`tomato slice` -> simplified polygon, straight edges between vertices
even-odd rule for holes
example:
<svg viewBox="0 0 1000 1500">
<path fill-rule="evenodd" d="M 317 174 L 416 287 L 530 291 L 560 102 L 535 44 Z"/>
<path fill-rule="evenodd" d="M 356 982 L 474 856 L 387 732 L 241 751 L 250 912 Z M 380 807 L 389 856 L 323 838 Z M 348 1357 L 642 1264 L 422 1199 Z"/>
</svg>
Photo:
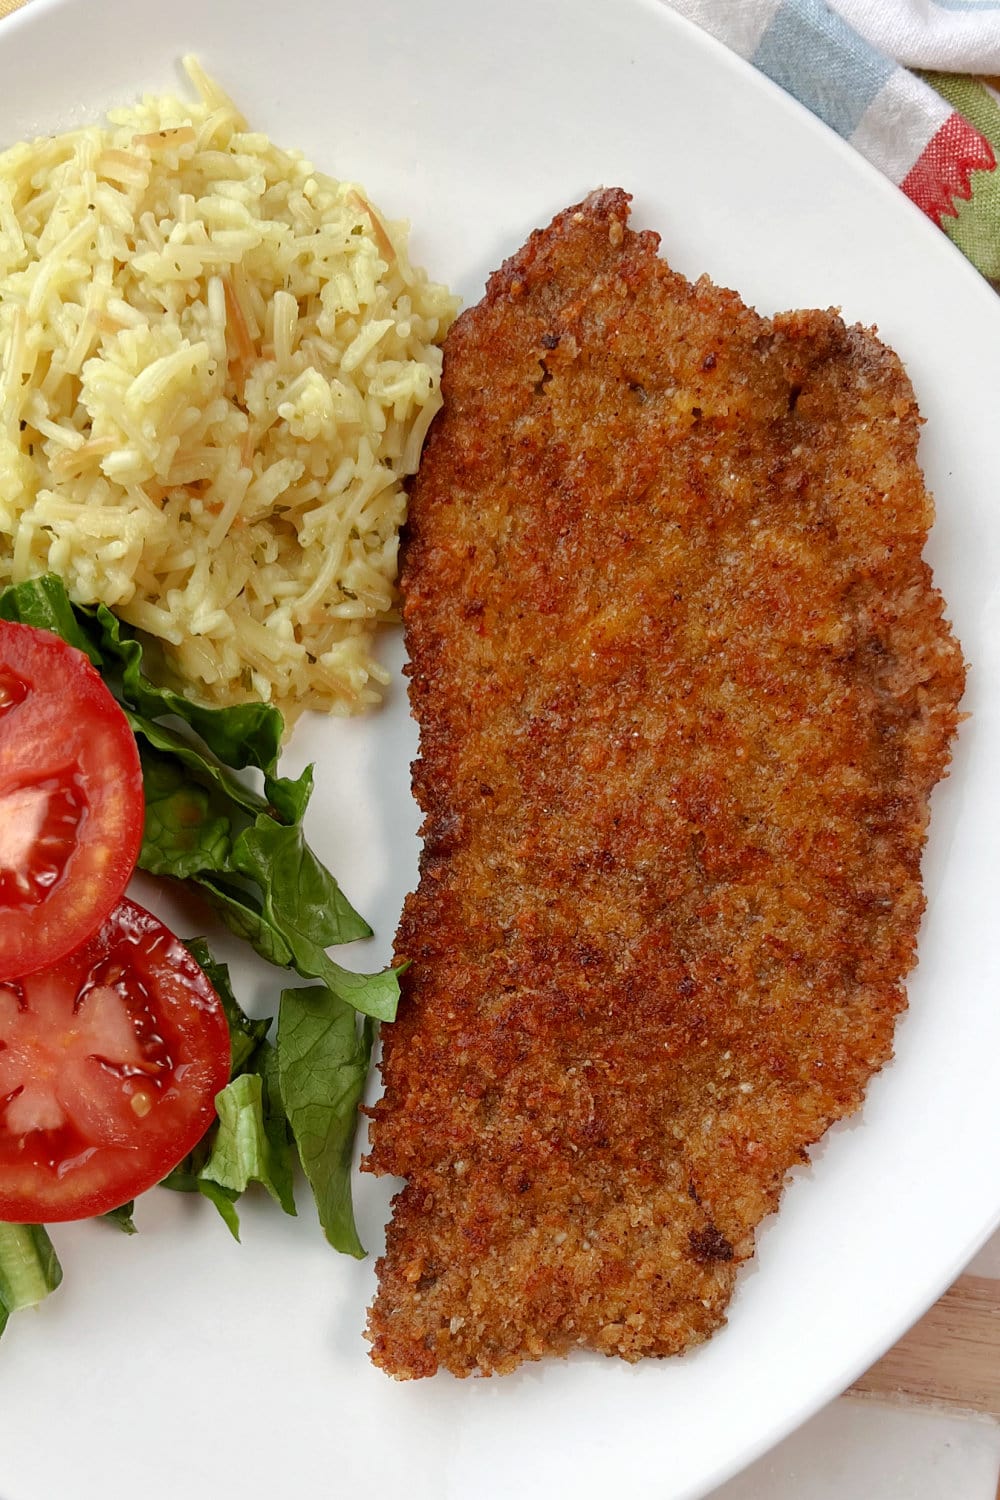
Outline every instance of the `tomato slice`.
<svg viewBox="0 0 1000 1500">
<path fill-rule="evenodd" d="M 153 914 L 124 898 L 88 943 L 52 967 L 0 985 L 0 1221 L 47 1223 L 102 1214 L 157 1183 L 194 1147 L 214 1118 L 216 1094 L 229 1082 L 231 1040 L 223 1008 L 209 980 L 181 942 Z"/>
<path fill-rule="evenodd" d="M 124 713 L 84 654 L 50 632 L 0 620 L 0 979 L 14 978 L 56 962 L 91 937 L 120 897 L 138 859 L 144 816 L 142 777 L 137 745 Z"/>
</svg>

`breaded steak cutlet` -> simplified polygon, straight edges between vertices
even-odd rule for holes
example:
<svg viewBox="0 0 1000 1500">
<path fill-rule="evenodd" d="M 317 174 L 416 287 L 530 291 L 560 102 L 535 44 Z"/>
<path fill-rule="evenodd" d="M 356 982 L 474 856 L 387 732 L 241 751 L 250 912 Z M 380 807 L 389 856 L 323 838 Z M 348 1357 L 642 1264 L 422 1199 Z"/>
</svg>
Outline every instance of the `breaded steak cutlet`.
<svg viewBox="0 0 1000 1500">
<path fill-rule="evenodd" d="M 396 1377 L 497 1372 L 581 1346 L 632 1359 L 681 1352 L 718 1329 L 759 1221 L 776 1207 L 787 1174 L 832 1123 L 858 1109 L 868 1080 L 889 1059 L 923 905 L 919 866 L 931 789 L 945 771 L 965 675 L 922 552 L 933 512 L 916 460 L 919 415 L 901 362 L 870 333 L 828 312 L 793 312 L 768 321 L 704 279 L 692 285 L 657 258 L 658 236 L 627 229 L 628 195 L 608 189 L 560 215 L 491 278 L 484 300 L 459 318 L 446 341 L 444 402 L 414 487 L 402 579 L 412 709 L 421 730 L 413 789 L 425 816 L 419 889 L 406 901 L 396 951 L 409 961 L 399 1021 L 384 1031 L 384 1097 L 374 1110 L 370 1170 L 402 1176 L 368 1331 L 375 1363 Z"/>
</svg>

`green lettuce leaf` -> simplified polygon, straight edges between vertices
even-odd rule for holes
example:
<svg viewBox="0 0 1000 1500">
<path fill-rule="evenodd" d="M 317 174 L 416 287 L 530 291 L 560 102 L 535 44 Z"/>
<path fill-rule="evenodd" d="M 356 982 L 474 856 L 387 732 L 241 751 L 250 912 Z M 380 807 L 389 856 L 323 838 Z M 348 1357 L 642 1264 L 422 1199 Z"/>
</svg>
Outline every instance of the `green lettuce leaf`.
<svg viewBox="0 0 1000 1500">
<path fill-rule="evenodd" d="M 220 808 L 225 809 L 226 814 L 239 828 L 247 820 L 267 811 L 268 805 L 264 797 L 223 765 L 207 755 L 194 744 L 168 725 L 148 720 L 126 708 L 124 713 L 137 740 L 145 775 L 145 760 L 150 757 L 162 765 L 168 761 L 173 764 L 178 780 L 198 785 L 215 794 Z"/>
<path fill-rule="evenodd" d="M 217 910 L 226 924 L 234 934 L 250 944 L 260 956 L 277 967 L 288 968 L 292 966 L 292 950 L 282 935 L 263 918 L 259 898 L 247 889 L 218 875 L 201 874 L 193 879 L 205 900 Z"/>
<path fill-rule="evenodd" d="M 225 799 L 219 793 L 192 780 L 176 757 L 162 754 L 139 741 L 145 796 L 145 822 L 139 864 L 151 874 L 188 880 L 203 871 L 224 867 L 229 858 L 232 841 L 232 822 Z"/>
<path fill-rule="evenodd" d="M 230 1081 L 255 1066 L 258 1053 L 266 1044 L 266 1036 L 271 1024 L 268 1018 L 255 1019 L 248 1016 L 239 1004 L 232 989 L 228 967 L 215 959 L 206 940 L 200 936 L 186 940 L 185 946 L 203 969 L 221 1001 L 229 1027 L 231 1054 Z M 191 1152 L 159 1184 L 174 1191 L 202 1194 L 215 1204 L 234 1236 L 238 1238 L 238 1218 L 233 1205 L 235 1195 L 202 1177 L 202 1171 L 211 1154 L 218 1127 L 217 1119 Z"/>
<path fill-rule="evenodd" d="M 197 1191 L 214 1205 L 235 1240 L 240 1241 L 240 1224 L 238 1212 L 235 1206 L 235 1201 L 239 1194 L 233 1190 L 223 1187 L 211 1180 L 199 1176 L 194 1179 L 193 1190 Z"/>
<path fill-rule="evenodd" d="M 393 1020 L 398 1003 L 398 976 L 391 970 L 366 975 L 348 971 L 330 958 L 325 948 L 372 935 L 370 928 L 344 896 L 334 878 L 308 846 L 300 824 L 283 825 L 261 810 L 250 823 L 247 795 L 231 793 L 222 774 L 201 774 L 189 754 L 168 749 L 168 734 L 157 724 L 149 736 L 145 727 L 133 722 L 149 790 L 148 811 L 138 865 L 151 873 L 192 881 L 235 934 L 250 943 L 261 956 L 276 966 L 296 969 L 305 978 L 319 978 L 355 1009 L 380 1019 Z"/>
<path fill-rule="evenodd" d="M 320 979 L 353 1008 L 378 1019 L 393 1020 L 398 1002 L 398 976 L 391 970 L 362 975 L 346 969 L 330 958 L 325 948 L 370 935 L 370 929 L 346 900 L 333 878 L 308 847 L 300 827 L 281 825 L 263 813 L 236 837 L 216 794 L 197 789 L 168 766 L 150 762 L 151 801 L 140 865 L 151 872 L 189 878 L 237 936 L 250 943 L 260 955 L 275 966 L 296 969 L 303 977 Z"/>
<path fill-rule="evenodd" d="M 46 1230 L 43 1226 L 0 1223 L 0 1334 L 4 1330 L 11 1314 L 19 1309 L 36 1305 L 60 1285 L 62 1278 L 62 1269 Z"/>
<path fill-rule="evenodd" d="M 52 574 L 47 576 L 6 587 L 0 594 L 0 618 L 50 631 L 85 653 L 97 668 L 103 665 L 100 652 L 81 627 L 61 580 Z"/>
<path fill-rule="evenodd" d="M 211 1144 L 217 1125 L 214 1121 L 206 1133 L 194 1148 L 158 1185 L 176 1192 L 195 1193 L 202 1191 L 200 1176 L 200 1172 L 211 1151 Z"/>
<path fill-rule="evenodd" d="M 226 871 L 247 877 L 258 885 L 263 895 L 263 912 L 272 925 L 285 934 L 293 949 L 337 945 L 373 935 L 371 929 L 346 900 L 335 880 L 308 847 L 300 826 L 285 826 L 264 815 L 243 831 L 232 846 Z"/>
<path fill-rule="evenodd" d="M 314 769 L 311 765 L 306 767 L 297 779 L 264 775 L 264 789 L 268 804 L 268 810 L 280 822 L 291 824 L 301 823 L 312 793 L 314 781 Z"/>
<path fill-rule="evenodd" d="M 228 966 L 215 959 L 206 940 L 200 937 L 186 940 L 185 945 L 204 972 L 221 1000 L 229 1028 L 231 1048 L 231 1080 L 250 1066 L 255 1055 L 265 1039 L 270 1026 L 270 1020 L 266 1018 L 256 1019 L 250 1017 L 243 1011 L 232 990 Z"/>
<path fill-rule="evenodd" d="M 104 661 L 115 663 L 121 674 L 121 698 L 148 720 L 174 716 L 187 723 L 213 754 L 227 765 L 236 768 L 253 766 L 272 774 L 277 764 L 284 727 L 281 713 L 269 705 L 253 703 L 217 708 L 201 705 L 167 688 L 154 684 L 142 670 L 143 647 L 129 627 L 125 625 L 104 605 L 77 608 L 96 622 Z"/>
<path fill-rule="evenodd" d="M 277 1041 L 277 1063 L 282 1100 L 305 1174 L 311 1185 L 324 1235 L 335 1249 L 360 1258 L 365 1254 L 355 1227 L 351 1188 L 353 1145 L 365 1082 L 368 1074 L 375 1027 L 370 1019 L 359 1020 L 353 1009 L 327 988 L 284 989 L 280 1001 Z"/>
<path fill-rule="evenodd" d="M 133 1235 L 138 1232 L 133 1218 L 134 1202 L 131 1200 L 126 1203 L 101 1215 L 103 1219 L 115 1225 L 126 1234 Z"/>
<path fill-rule="evenodd" d="M 217 1098 L 218 1128 L 215 1133 L 210 1154 L 199 1174 L 200 1180 L 211 1182 L 235 1195 L 242 1193 L 252 1181 L 262 1185 L 287 1214 L 296 1215 L 293 1193 L 293 1158 L 286 1119 L 278 1086 L 274 1049 L 266 1045 L 258 1055 L 257 1070 L 245 1072 L 235 1078 Z"/>
</svg>

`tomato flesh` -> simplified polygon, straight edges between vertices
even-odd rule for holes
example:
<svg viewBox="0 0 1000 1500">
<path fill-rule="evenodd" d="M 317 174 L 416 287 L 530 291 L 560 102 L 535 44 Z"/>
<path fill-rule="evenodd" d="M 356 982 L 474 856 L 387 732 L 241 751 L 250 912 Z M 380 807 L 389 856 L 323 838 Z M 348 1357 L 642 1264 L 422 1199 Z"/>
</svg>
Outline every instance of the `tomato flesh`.
<svg viewBox="0 0 1000 1500">
<path fill-rule="evenodd" d="M 85 656 L 48 631 L 0 620 L 0 980 L 16 978 L 56 962 L 91 937 L 121 895 L 138 859 L 144 816 L 142 777 L 137 746 L 126 716 Z"/>
<path fill-rule="evenodd" d="M 44 777 L 11 789 L 0 800 L 0 902 L 12 908 L 36 906 L 45 900 L 62 877 L 77 840 L 78 832 L 86 811 L 86 799 L 78 778 L 71 776 Z"/>
<path fill-rule="evenodd" d="M 92 1216 L 118 1206 L 161 1180 L 193 1148 L 215 1117 L 215 1096 L 229 1081 L 230 1034 L 221 1003 L 207 978 L 181 942 L 154 915 L 124 898 L 89 942 L 54 966 L 0 985 L 0 1221 L 46 1223 Z"/>
</svg>

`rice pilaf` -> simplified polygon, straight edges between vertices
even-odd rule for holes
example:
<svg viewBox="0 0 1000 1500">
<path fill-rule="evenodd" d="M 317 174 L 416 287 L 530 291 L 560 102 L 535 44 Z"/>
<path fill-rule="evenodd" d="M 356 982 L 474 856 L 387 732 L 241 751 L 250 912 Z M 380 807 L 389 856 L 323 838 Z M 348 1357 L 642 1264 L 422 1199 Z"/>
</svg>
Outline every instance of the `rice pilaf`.
<svg viewBox="0 0 1000 1500">
<path fill-rule="evenodd" d="M 104 602 L 151 641 L 164 673 L 204 701 L 224 704 L 260 697 L 293 716 L 304 707 L 350 713 L 374 703 L 387 676 L 373 656 L 373 630 L 393 609 L 398 530 L 405 516 L 404 478 L 416 471 L 423 439 L 440 403 L 441 341 L 455 314 L 456 300 L 408 262 L 406 225 L 384 222 L 358 187 L 320 174 L 304 158 L 251 131 L 229 98 L 190 59 L 185 63 L 199 102 L 162 97 L 110 112 L 108 130 L 97 126 L 11 148 L 0 156 L 0 584 L 56 571 L 77 603 Z"/>
</svg>

